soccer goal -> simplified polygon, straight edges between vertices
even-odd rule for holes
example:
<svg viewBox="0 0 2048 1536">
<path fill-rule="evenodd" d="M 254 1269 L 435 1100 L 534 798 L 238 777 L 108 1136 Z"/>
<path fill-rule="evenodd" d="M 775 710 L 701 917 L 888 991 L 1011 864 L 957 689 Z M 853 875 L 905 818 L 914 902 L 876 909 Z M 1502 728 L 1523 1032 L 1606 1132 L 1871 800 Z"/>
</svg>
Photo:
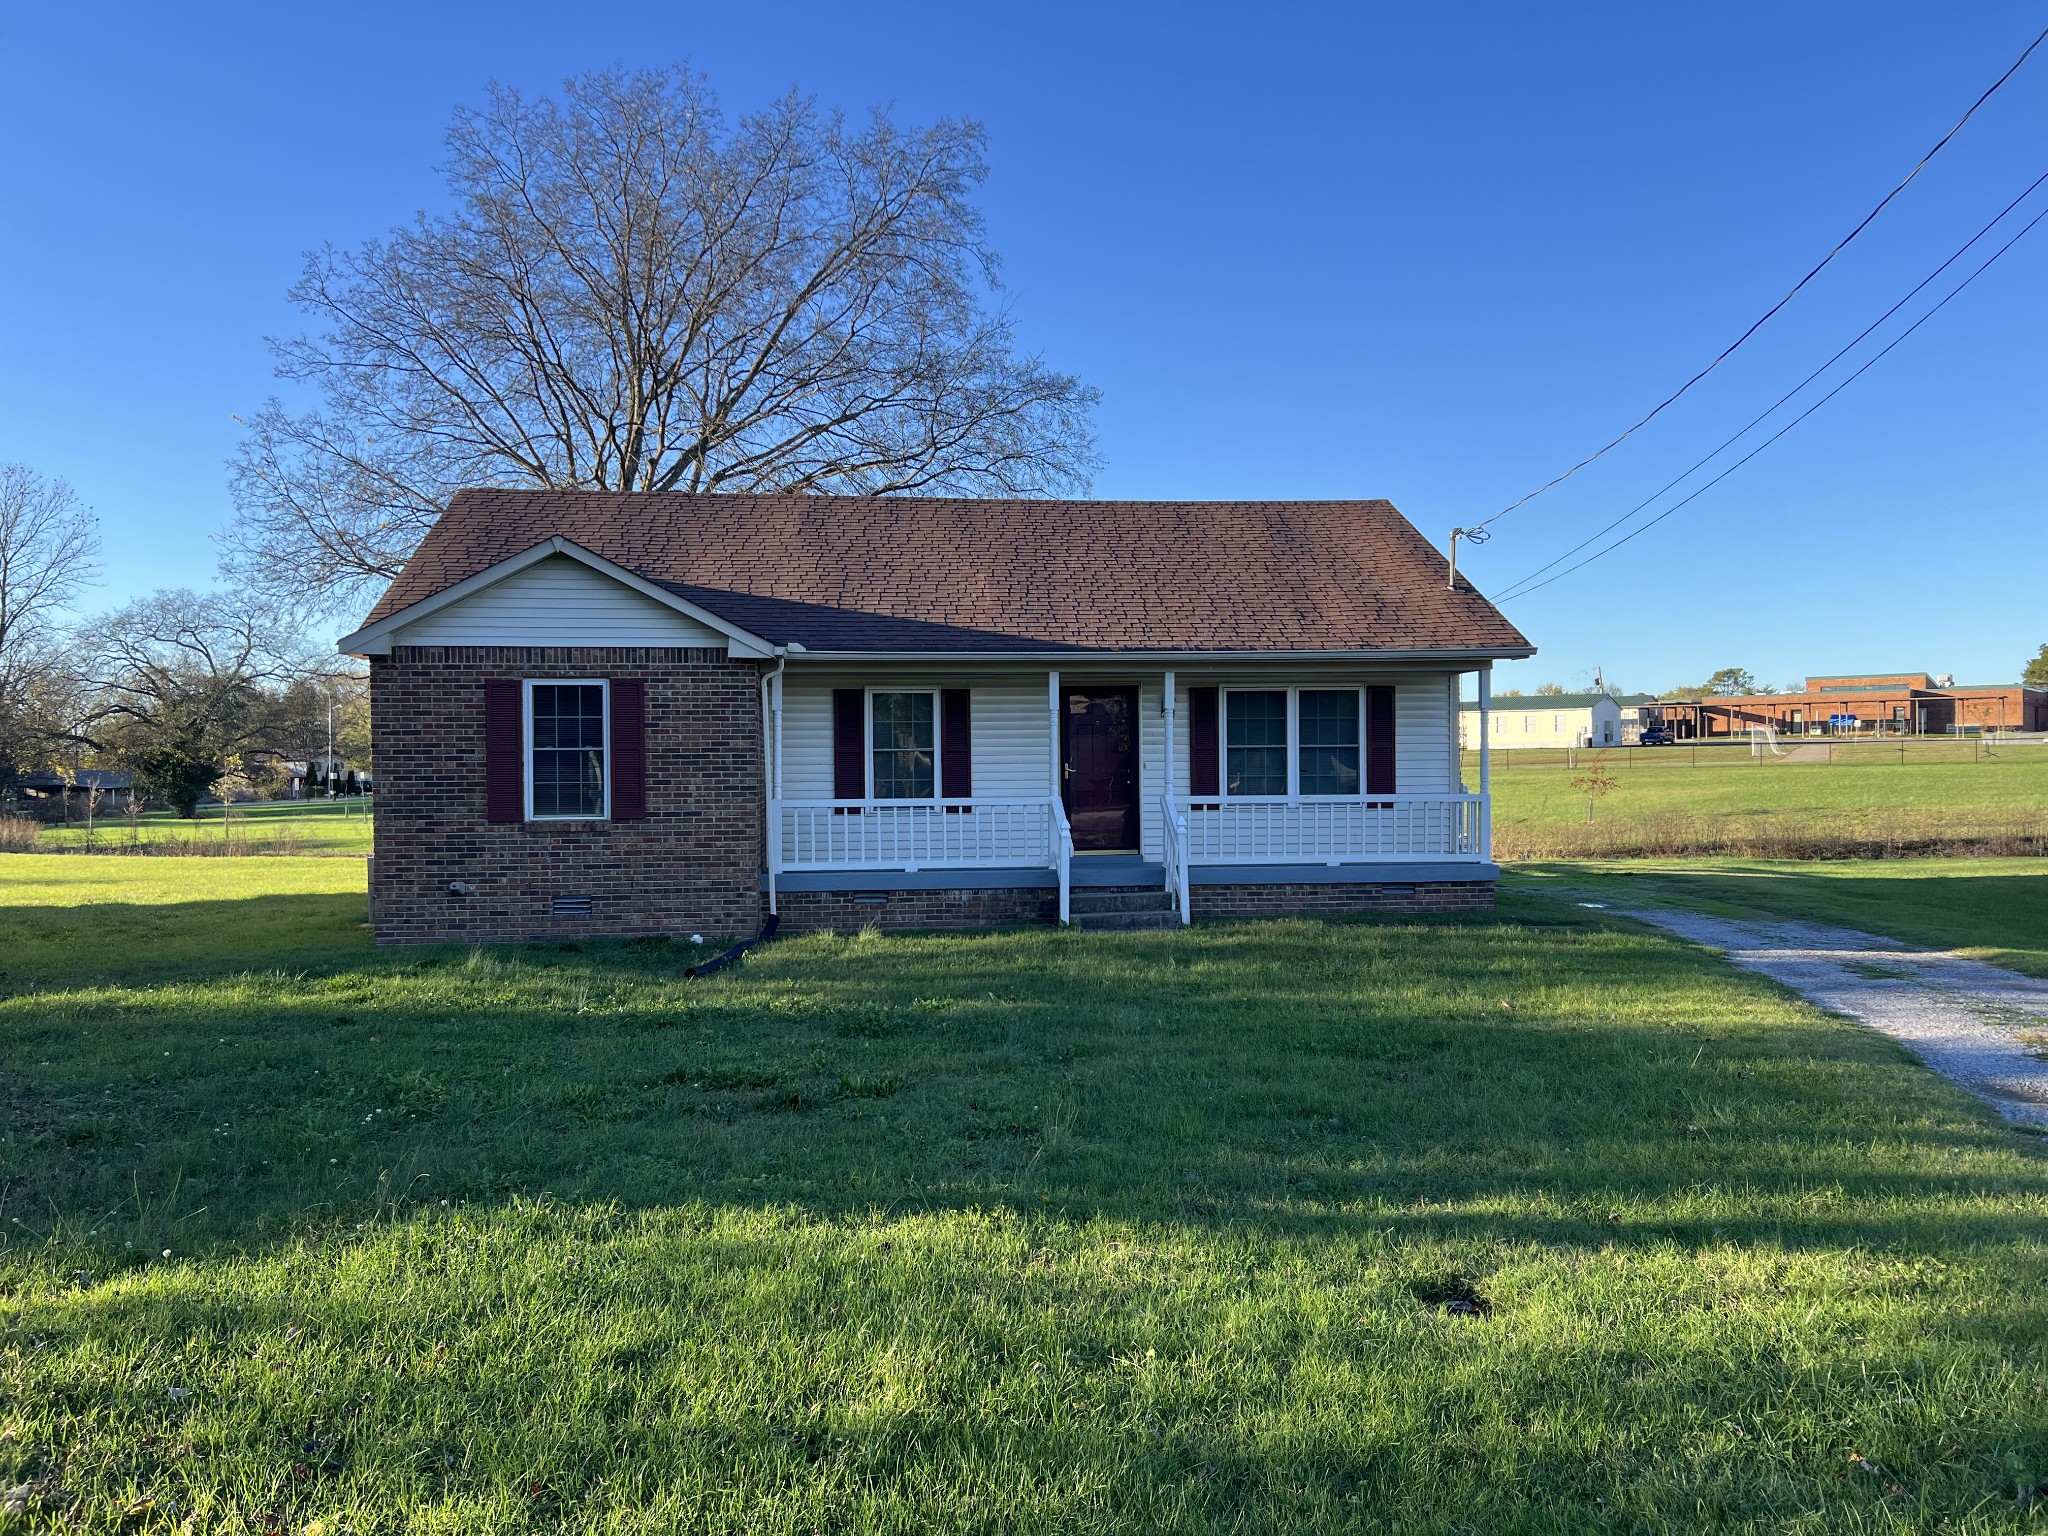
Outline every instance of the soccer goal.
<svg viewBox="0 0 2048 1536">
<path fill-rule="evenodd" d="M 1751 754 L 1753 758 L 1760 758 L 1767 755 L 1781 757 L 1786 755 L 1778 743 L 1777 732 L 1774 725 L 1754 725 L 1750 726 Z"/>
</svg>

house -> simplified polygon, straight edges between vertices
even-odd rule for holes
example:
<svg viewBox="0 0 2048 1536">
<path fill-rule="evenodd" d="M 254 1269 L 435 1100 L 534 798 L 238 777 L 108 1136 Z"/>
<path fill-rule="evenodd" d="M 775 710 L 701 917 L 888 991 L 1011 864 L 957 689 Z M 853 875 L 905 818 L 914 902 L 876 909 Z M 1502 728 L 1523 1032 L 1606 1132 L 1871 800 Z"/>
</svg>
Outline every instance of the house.
<svg viewBox="0 0 2048 1536">
<path fill-rule="evenodd" d="M 1916 672 L 1807 677 L 1804 690 L 1777 694 L 1711 696 L 1663 705 L 1681 739 L 1743 736 L 1754 726 L 1767 726 L 1791 735 L 1906 735 L 1959 734 L 1997 730 L 2048 731 L 2048 689 L 2019 684 L 1957 685 L 1952 677 Z"/>
<path fill-rule="evenodd" d="M 1641 733 L 1643 708 L 1658 703 L 1652 696 L 1640 694 L 1619 695 L 1600 692 L 1579 694 L 1495 695 L 1487 712 L 1487 733 L 1492 746 L 1504 748 L 1610 746 L 1633 745 Z M 1466 750 L 1476 750 L 1480 742 L 1480 706 L 1468 700 L 1460 707 L 1460 742 Z"/>
<path fill-rule="evenodd" d="M 1475 792 L 1461 782 L 1455 722 L 1461 675 L 1534 650 L 1388 503 L 1078 502 L 470 490 L 459 494 L 343 651 L 369 659 L 378 797 L 370 907 L 380 943 L 682 932 L 750 934 L 773 912 L 786 928 L 933 927 L 1059 921 L 1090 907 L 1163 907 L 1165 916 L 1471 908 L 1492 902 L 1486 762 Z"/>
<path fill-rule="evenodd" d="M 288 778 L 288 799 L 322 798 L 331 792 L 344 797 L 370 793 L 373 786 L 373 776 L 369 770 L 356 768 L 348 759 L 337 753 L 317 752 L 309 759 L 290 761 L 283 764 Z"/>
<path fill-rule="evenodd" d="M 85 769 L 68 772 L 37 770 L 22 773 L 15 779 L 15 787 L 26 800 L 62 805 L 67 817 L 74 806 L 82 807 L 89 801 L 111 805 L 125 805 L 134 795 L 132 775 L 122 771 Z"/>
</svg>

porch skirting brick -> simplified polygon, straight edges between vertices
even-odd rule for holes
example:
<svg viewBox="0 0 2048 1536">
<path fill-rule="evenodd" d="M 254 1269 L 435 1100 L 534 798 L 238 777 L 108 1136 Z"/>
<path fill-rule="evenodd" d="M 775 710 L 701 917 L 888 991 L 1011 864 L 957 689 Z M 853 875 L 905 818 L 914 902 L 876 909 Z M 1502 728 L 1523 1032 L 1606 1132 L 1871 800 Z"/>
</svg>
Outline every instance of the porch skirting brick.
<svg viewBox="0 0 2048 1536">
<path fill-rule="evenodd" d="M 1046 925 L 1057 921 L 1058 895 L 1054 888 L 966 888 L 877 891 L 783 891 L 776 902 L 783 933 L 823 930 L 849 933 L 871 925 L 886 930 L 966 929 L 1013 925 Z"/>
<path fill-rule="evenodd" d="M 1196 917 L 1245 918 L 1372 913 L 1421 913 L 1492 910 L 1495 888 L 1491 879 L 1405 883 L 1223 884 L 1191 886 L 1191 910 Z"/>
<path fill-rule="evenodd" d="M 1057 916 L 1057 891 L 1049 888 L 956 888 L 876 891 L 782 891 L 777 902 L 784 933 L 825 930 L 848 933 L 872 926 L 888 931 L 951 930 L 1054 923 Z M 1490 910 L 1495 899 L 1492 880 L 1403 883 L 1387 882 L 1196 885 L 1190 891 L 1195 916 L 1227 919 L 1376 913 L 1405 914 Z"/>
</svg>

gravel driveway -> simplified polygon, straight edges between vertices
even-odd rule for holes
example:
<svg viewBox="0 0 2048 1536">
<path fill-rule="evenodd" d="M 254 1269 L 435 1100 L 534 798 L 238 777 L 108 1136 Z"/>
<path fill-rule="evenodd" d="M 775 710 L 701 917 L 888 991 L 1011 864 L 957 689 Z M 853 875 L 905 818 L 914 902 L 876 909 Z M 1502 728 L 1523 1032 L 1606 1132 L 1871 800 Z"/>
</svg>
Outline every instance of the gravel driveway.
<svg viewBox="0 0 2048 1536">
<path fill-rule="evenodd" d="M 2009 1121 L 2048 1125 L 2048 1064 L 2040 1042 L 2048 1033 L 2048 984 L 1954 953 L 1917 949 L 1885 937 L 1792 920 L 1737 920 L 1666 908 L 1638 908 L 1601 904 L 1696 943 L 1725 951 L 1733 962 L 1785 984 L 1818 1005 L 1853 1018 L 1909 1047 L 1929 1067 L 1991 1103 Z"/>
</svg>

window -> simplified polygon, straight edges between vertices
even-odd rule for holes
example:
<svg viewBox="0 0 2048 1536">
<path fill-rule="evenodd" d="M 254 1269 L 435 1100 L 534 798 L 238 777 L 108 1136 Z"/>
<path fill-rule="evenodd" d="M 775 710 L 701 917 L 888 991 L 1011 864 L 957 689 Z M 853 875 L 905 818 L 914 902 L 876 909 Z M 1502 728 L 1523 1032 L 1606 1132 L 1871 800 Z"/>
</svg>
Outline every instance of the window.
<svg viewBox="0 0 2048 1536">
<path fill-rule="evenodd" d="M 1362 793 L 1363 714 L 1361 689 L 1225 690 L 1223 714 L 1225 770 L 1224 794 L 1233 797 L 1346 797 Z"/>
<path fill-rule="evenodd" d="M 1229 690 L 1226 695 L 1226 793 L 1231 796 L 1285 796 L 1288 792 L 1287 735 L 1287 692 L 1283 690 Z"/>
<path fill-rule="evenodd" d="M 607 686 L 601 682 L 528 683 L 528 816 L 533 819 L 604 818 L 607 814 Z"/>
<path fill-rule="evenodd" d="M 1360 696 L 1357 690 L 1304 690 L 1298 694 L 1299 751 L 1298 794 L 1305 796 L 1352 796 L 1360 792 Z"/>
<path fill-rule="evenodd" d="M 934 799 L 936 795 L 937 724 L 936 695 L 931 692 L 875 692 L 870 695 L 871 723 L 872 795 L 876 800 Z"/>
</svg>

